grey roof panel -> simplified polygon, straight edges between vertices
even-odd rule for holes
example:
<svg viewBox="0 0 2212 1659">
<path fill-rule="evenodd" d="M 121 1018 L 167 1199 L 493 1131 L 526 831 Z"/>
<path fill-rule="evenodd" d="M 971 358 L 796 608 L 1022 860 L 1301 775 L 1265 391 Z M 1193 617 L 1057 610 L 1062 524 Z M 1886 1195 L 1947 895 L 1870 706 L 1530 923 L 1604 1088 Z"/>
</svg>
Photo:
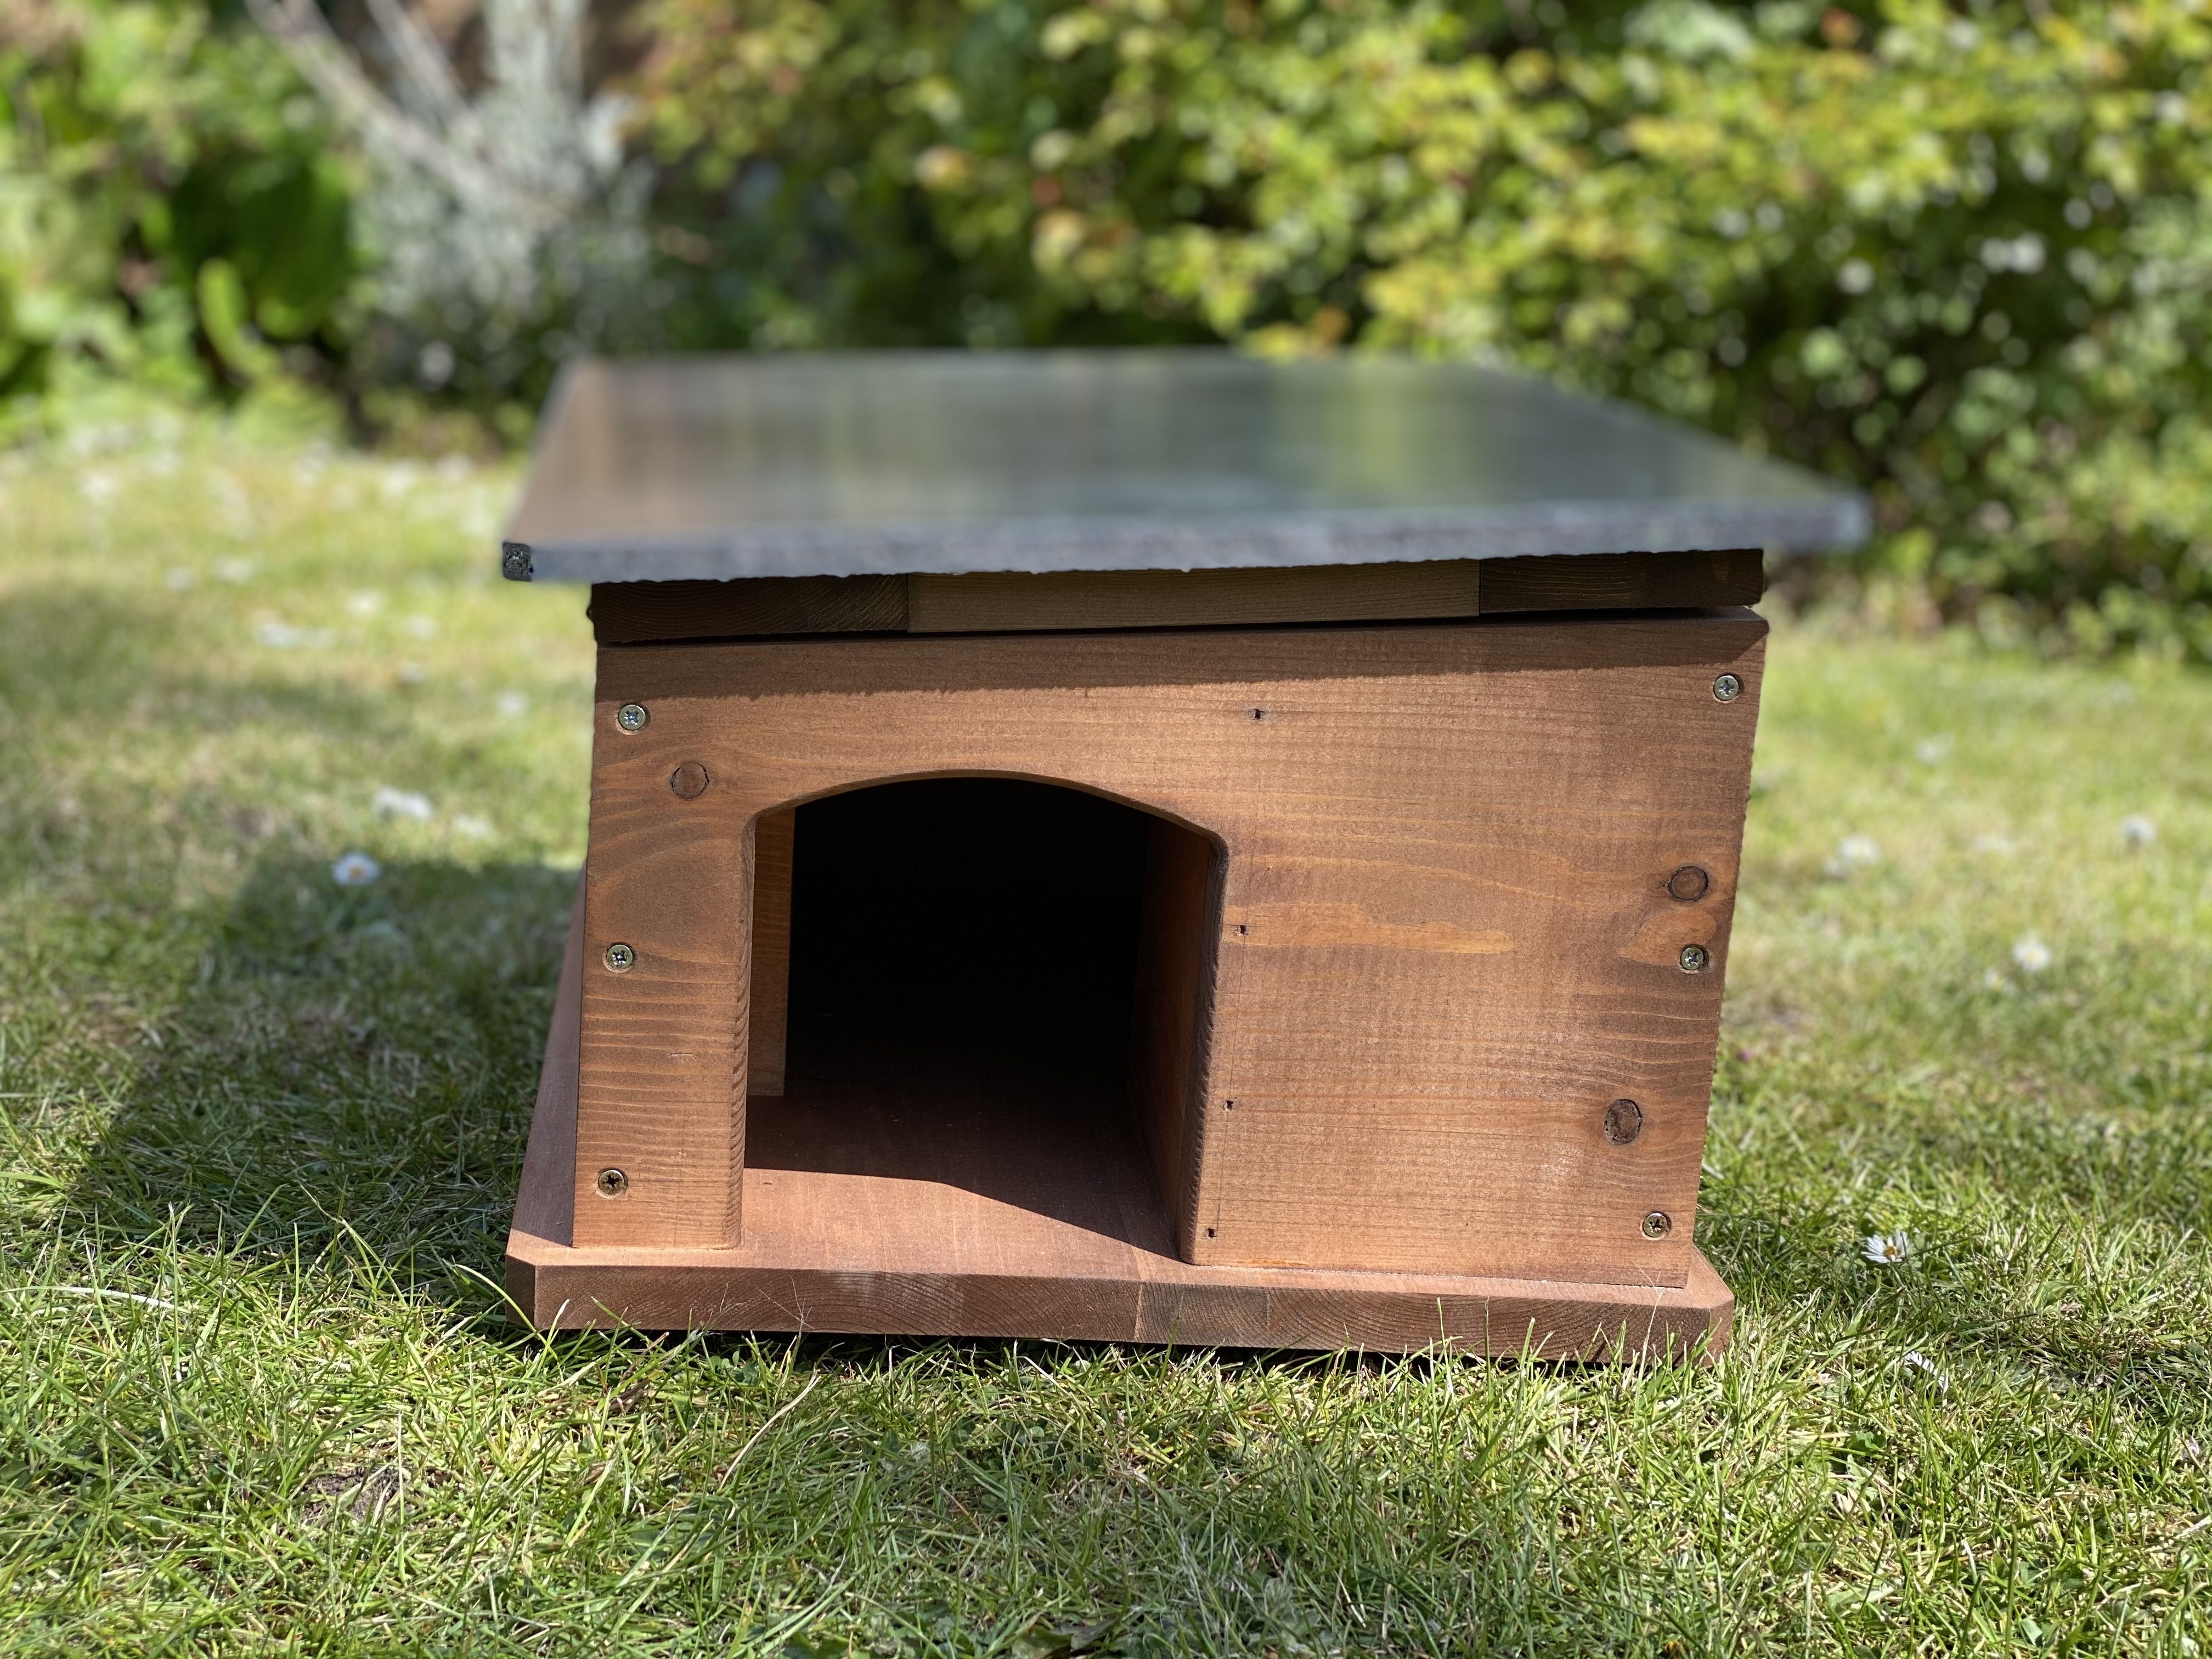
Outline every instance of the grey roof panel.
<svg viewBox="0 0 2212 1659">
<path fill-rule="evenodd" d="M 1548 554 L 1850 544 L 1867 532 L 1864 498 L 1690 428 L 1492 369 L 1376 356 L 1279 363 L 1209 350 L 1027 353 L 896 352 L 582 362 L 566 373 L 551 401 L 532 472 L 506 538 L 530 550 L 508 561 L 510 574 L 580 581 L 905 573 L 1291 566 Z"/>
</svg>

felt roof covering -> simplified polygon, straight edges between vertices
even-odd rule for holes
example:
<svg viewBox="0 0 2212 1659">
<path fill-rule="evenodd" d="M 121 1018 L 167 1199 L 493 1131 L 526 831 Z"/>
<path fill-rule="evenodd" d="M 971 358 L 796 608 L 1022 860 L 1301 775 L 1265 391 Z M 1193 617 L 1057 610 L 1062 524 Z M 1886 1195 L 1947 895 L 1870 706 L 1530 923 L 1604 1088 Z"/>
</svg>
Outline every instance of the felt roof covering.
<svg viewBox="0 0 2212 1659">
<path fill-rule="evenodd" d="M 1857 542 L 1869 527 L 1865 498 L 1806 471 L 1619 404 L 1567 394 L 1535 380 L 1474 365 L 1363 355 L 1280 362 L 1206 349 L 1028 352 L 905 351 L 580 361 L 565 372 L 550 398 L 528 485 L 504 537 L 503 570 L 518 580 L 598 582 L 874 574 L 1260 568 L 1540 555 L 1736 549 L 1820 550 Z"/>
</svg>

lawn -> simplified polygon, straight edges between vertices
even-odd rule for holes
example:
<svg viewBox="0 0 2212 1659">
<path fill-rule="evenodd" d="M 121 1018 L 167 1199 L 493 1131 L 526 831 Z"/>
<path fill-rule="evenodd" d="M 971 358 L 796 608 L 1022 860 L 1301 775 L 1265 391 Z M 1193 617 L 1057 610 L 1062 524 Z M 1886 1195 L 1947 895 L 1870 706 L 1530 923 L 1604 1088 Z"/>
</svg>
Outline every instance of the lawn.
<svg viewBox="0 0 2212 1659">
<path fill-rule="evenodd" d="M 1741 1297 L 1734 1346 L 1714 1365 L 1629 1369 L 957 1342 L 534 1337 L 509 1322 L 497 1289 L 503 1234 L 582 836 L 590 657 L 580 592 L 497 581 L 491 540 L 516 471 L 367 458 L 176 422 L 0 461 L 0 1644 L 6 1651 L 926 1654 L 2198 1652 L 2212 1620 L 2212 678 L 2151 663 L 2059 666 L 1803 623 L 1778 630 L 1766 695 L 1698 1238 Z M 382 877 L 341 889 L 331 860 L 359 849 Z M 1904 1231 L 1910 1255 L 1876 1265 L 1865 1237 Z"/>
</svg>

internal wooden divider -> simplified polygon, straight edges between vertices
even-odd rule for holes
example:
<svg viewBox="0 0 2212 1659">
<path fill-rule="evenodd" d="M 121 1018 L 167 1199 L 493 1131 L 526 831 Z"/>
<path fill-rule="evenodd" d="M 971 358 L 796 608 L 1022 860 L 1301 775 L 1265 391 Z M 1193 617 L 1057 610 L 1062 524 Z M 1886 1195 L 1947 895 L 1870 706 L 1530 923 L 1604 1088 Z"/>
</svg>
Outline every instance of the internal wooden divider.
<svg viewBox="0 0 2212 1659">
<path fill-rule="evenodd" d="M 783 1094 L 786 1084 L 794 811 L 787 810 L 763 812 L 755 822 L 752 891 L 748 1094 L 771 1098 Z"/>
<path fill-rule="evenodd" d="M 1179 1254 L 1189 1258 L 1197 1155 L 1194 1139 L 1200 1118 L 1195 1097 L 1202 1085 L 1204 1049 L 1211 1005 L 1221 857 L 1206 837 L 1157 817 L 1147 826 L 1144 886 L 1138 945 L 1129 1079 L 1130 1094 Z"/>
</svg>

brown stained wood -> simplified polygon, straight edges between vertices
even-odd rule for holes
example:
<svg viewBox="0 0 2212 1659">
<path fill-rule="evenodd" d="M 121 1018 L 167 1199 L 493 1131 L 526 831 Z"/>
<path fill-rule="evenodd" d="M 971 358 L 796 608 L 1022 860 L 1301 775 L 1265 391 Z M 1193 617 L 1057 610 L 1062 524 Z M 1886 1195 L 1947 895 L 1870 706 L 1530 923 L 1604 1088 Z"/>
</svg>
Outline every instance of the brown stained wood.
<svg viewBox="0 0 2212 1659">
<path fill-rule="evenodd" d="M 1535 556 L 1494 559 L 1483 563 L 1482 612 L 1486 615 L 1542 611 L 1743 607 L 1756 604 L 1765 591 L 1762 550 L 1752 550 Z"/>
<path fill-rule="evenodd" d="M 730 1179 L 743 1116 L 714 1097 L 743 1053 L 744 932 L 738 884 L 744 826 L 757 813 L 888 778 L 980 773 L 1054 781 L 1125 799 L 1215 837 L 1225 851 L 1212 1021 L 1196 1121 L 1191 1257 L 1212 1268 L 1280 1266 L 1685 1287 L 1692 1270 L 1692 1234 L 1765 627 L 1747 612 L 1668 617 L 1195 634 L 1092 634 L 611 647 L 601 650 L 579 1160 L 578 1244 L 726 1243 L 714 1196 Z M 594 1156 L 638 1158 L 653 1179 L 617 1201 L 586 1188 Z M 1606 1139 L 1602 1116 L 1616 1098 L 1638 1101 L 1646 1128 L 1629 1147 Z M 715 779 L 697 802 L 675 801 L 665 780 L 692 758 Z M 1670 872 L 1694 862 L 1712 881 L 1694 905 L 1668 896 Z M 595 965 L 609 939 L 635 937 L 640 969 L 613 975 Z M 614 735 L 612 710 L 626 700 L 649 706 L 652 723 L 635 738 Z M 1710 971 L 1683 973 L 1676 938 L 1711 951 Z M 1738 675 L 1744 695 L 1722 704 L 1711 690 L 1718 672 Z M 1673 1218 L 1661 1239 L 1640 1231 L 1650 1210 Z"/>
<path fill-rule="evenodd" d="M 1515 612 L 1717 608 L 1754 604 L 1764 591 L 1763 557 L 1758 549 L 1707 552 L 1587 555 L 1273 568 L 931 574 L 598 584 L 588 611 L 600 644 L 818 634 L 1069 631 L 1455 618 Z"/>
<path fill-rule="evenodd" d="M 1176 1248 L 1188 1250 L 1195 1152 L 1189 1143 L 1195 1118 L 1194 1095 L 1200 1082 L 1204 1018 L 1212 977 L 1214 941 L 1208 936 L 1215 902 L 1214 848 L 1201 836 L 1156 817 L 1147 828 L 1146 875 L 1139 930 L 1129 1084 L 1165 1212 L 1174 1219 Z"/>
<path fill-rule="evenodd" d="M 1476 1352 L 1593 1358 L 1711 1357 L 1727 1344 L 1734 1298 L 1694 1250 L 1683 1287 L 1600 1285 L 1442 1274 L 1191 1267 L 1177 1259 L 1144 1152 L 1101 1111 L 1038 1110 L 1037 1084 L 1014 1079 L 991 1092 L 920 1087 L 837 1094 L 799 1083 L 784 1101 L 759 1100 L 744 1190 L 745 1240 L 732 1249 L 574 1248 L 519 1224 L 507 1240 L 507 1288 L 525 1318 L 541 1328 L 635 1327 L 1016 1337 L 1406 1351 L 1443 1344 Z M 546 1164 L 574 1127 L 575 1101 L 555 1043 L 550 1051 L 527 1167 Z M 583 964 L 573 951 L 563 974 L 562 1003 L 573 1006 Z"/>
<path fill-rule="evenodd" d="M 749 1095 L 780 1097 L 785 1090 L 788 1018 L 794 812 L 782 811 L 763 813 L 755 823 L 751 949 Z"/>
<path fill-rule="evenodd" d="M 587 610 L 599 643 L 608 644 L 683 638 L 902 631 L 907 626 L 907 586 L 904 576 L 776 577 L 728 581 L 694 580 L 594 584 Z"/>
<path fill-rule="evenodd" d="M 1480 563 L 1472 559 L 1361 566 L 1322 566 L 1301 568 L 1023 573 L 915 575 L 909 579 L 907 625 L 910 632 L 1042 631 L 1463 617 L 1478 614 Z"/>
<path fill-rule="evenodd" d="M 589 845 L 586 863 L 574 1232 L 579 1246 L 727 1246 L 738 1237 L 749 994 L 748 902 L 750 813 L 727 810 L 741 792 L 723 782 L 729 771 L 698 706 L 655 708 L 647 732 L 624 732 L 603 677 L 595 722 Z M 713 782 L 700 797 L 686 800 L 669 787 L 677 767 L 702 762 Z M 617 972 L 608 953 L 618 943 L 635 953 L 634 965 Z M 600 1190 L 602 1172 L 619 1171 L 617 1196 Z"/>
</svg>

